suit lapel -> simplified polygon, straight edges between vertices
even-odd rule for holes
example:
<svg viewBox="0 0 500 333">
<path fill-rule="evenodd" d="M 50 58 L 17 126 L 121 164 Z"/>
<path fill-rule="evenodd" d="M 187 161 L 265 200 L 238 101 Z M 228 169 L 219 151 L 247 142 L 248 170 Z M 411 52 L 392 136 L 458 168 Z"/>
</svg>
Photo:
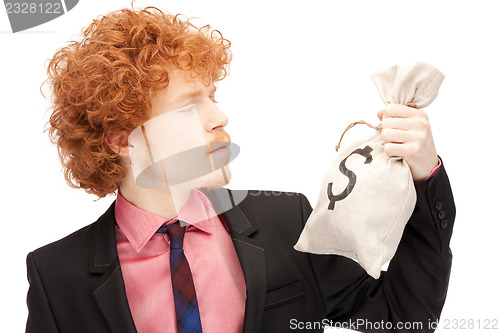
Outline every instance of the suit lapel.
<svg viewBox="0 0 500 333">
<path fill-rule="evenodd" d="M 89 272 L 95 274 L 101 275 L 92 287 L 94 297 L 112 332 L 121 333 L 137 333 L 128 304 L 121 270 L 116 247 L 115 229 L 114 208 L 114 202 L 102 217 L 94 224 L 93 229 L 89 267 Z"/>
<path fill-rule="evenodd" d="M 246 294 L 245 315 L 244 320 L 243 333 L 251 333 L 260 331 L 263 315 L 267 284 L 266 256 L 263 244 L 252 238 L 258 227 L 252 220 L 247 217 L 238 205 L 229 204 L 234 208 L 218 210 L 225 212 L 219 215 L 221 220 L 226 223 L 231 235 L 233 243 L 241 265 L 245 280 L 247 290 Z M 220 206 L 225 206 L 229 203 L 234 203 L 233 195 L 231 191 L 223 188 L 209 191 L 203 191 L 215 205 L 219 206 L 215 209 L 220 209 Z"/>
</svg>

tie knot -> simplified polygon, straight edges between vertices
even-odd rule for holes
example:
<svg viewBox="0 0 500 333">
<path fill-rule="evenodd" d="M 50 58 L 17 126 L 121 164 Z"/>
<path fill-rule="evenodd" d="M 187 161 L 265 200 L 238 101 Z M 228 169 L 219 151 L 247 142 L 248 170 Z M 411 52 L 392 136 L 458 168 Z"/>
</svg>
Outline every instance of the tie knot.
<svg viewBox="0 0 500 333">
<path fill-rule="evenodd" d="M 176 221 L 176 222 L 166 226 L 168 235 L 170 240 L 170 248 L 173 249 L 182 249 L 183 247 L 183 240 L 185 232 L 185 227 L 181 227 L 179 221 Z"/>
</svg>

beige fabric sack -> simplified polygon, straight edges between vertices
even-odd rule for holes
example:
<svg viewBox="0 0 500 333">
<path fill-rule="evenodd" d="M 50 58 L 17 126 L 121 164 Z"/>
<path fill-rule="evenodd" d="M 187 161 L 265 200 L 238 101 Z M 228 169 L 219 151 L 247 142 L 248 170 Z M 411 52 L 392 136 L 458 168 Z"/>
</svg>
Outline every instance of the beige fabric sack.
<svg viewBox="0 0 500 333">
<path fill-rule="evenodd" d="M 319 254 L 337 254 L 356 260 L 372 277 L 379 278 L 382 265 L 392 258 L 401 239 L 404 228 L 412 213 L 416 202 L 416 194 L 410 169 L 404 160 L 399 158 L 389 158 L 383 148 L 383 140 L 378 130 L 371 137 L 360 140 L 338 154 L 326 173 L 316 207 L 311 214 L 295 247 L 296 250 Z M 420 62 L 407 66 L 394 66 L 371 76 L 384 102 L 410 105 L 419 108 L 427 106 L 433 101 L 444 78 L 443 74 L 433 66 Z"/>
</svg>

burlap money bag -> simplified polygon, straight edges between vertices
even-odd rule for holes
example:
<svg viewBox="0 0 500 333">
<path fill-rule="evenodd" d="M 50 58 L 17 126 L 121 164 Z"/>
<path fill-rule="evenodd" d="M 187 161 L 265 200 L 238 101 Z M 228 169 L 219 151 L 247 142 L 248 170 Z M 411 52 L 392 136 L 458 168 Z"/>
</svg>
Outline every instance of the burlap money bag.
<svg viewBox="0 0 500 333">
<path fill-rule="evenodd" d="M 379 278 L 382 265 L 392 258 L 401 239 L 404 228 L 412 213 L 416 202 L 416 194 L 410 169 L 402 158 L 391 158 L 384 152 L 382 136 L 377 129 L 372 136 L 358 141 L 338 154 L 326 172 L 317 203 L 306 224 L 295 247 L 296 250 L 319 254 L 337 254 L 356 260 L 372 277 Z M 384 102 L 402 104 L 422 108 L 430 104 L 436 97 L 444 75 L 433 66 L 421 62 L 406 66 L 394 66 L 371 76 Z"/>
</svg>

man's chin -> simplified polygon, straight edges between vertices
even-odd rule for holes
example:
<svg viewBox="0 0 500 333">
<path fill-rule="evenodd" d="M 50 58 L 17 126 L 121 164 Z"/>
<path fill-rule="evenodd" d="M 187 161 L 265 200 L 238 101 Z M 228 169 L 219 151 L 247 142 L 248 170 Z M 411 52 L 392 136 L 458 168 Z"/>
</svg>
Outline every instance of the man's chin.
<svg viewBox="0 0 500 333">
<path fill-rule="evenodd" d="M 204 180 L 201 182 L 199 187 L 204 187 L 209 189 L 213 189 L 220 188 L 226 185 L 231 181 L 232 175 L 229 165 L 226 166 L 201 178 Z"/>
</svg>

